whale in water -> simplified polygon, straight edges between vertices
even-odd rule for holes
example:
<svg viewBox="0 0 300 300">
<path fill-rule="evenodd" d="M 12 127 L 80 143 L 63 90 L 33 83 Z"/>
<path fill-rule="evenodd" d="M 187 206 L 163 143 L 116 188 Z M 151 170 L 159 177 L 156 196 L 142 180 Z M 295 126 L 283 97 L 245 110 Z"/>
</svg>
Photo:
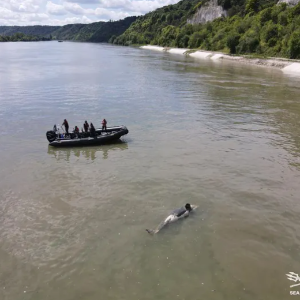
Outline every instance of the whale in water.
<svg viewBox="0 0 300 300">
<path fill-rule="evenodd" d="M 175 210 L 158 225 L 156 229 L 146 229 L 147 232 L 152 235 L 158 233 L 162 228 L 168 224 L 172 223 L 180 219 L 182 219 L 188 217 L 191 212 L 195 210 L 198 206 L 187 203 L 184 207 L 179 208 Z"/>
</svg>

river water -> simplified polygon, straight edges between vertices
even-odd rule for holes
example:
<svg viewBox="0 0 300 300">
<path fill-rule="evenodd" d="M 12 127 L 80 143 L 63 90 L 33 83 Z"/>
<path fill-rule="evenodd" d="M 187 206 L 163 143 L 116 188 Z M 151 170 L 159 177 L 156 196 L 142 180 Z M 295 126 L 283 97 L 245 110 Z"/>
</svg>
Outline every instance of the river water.
<svg viewBox="0 0 300 300">
<path fill-rule="evenodd" d="M 1 120 L 0 153 L 0 300 L 48 300 L 59 299 L 68 300 L 209 299 L 213 300 L 234 299 L 281 300 L 290 298 L 290 291 L 300 291 L 300 287 L 289 288 L 298 282 L 288 280 L 286 274 L 290 272 L 300 273 L 300 158 L 300 79 L 286 76 L 279 70 L 221 62 L 216 62 L 134 48 L 84 43 L 37 42 L 33 43 L 1 43 L 0 48 L 0 116 Z M 72 127 L 81 126 L 85 120 L 99 127 L 103 118 L 108 119 L 108 126 L 125 124 L 130 133 L 122 138 L 123 142 L 105 146 L 59 150 L 48 147 L 45 133 L 56 123 L 60 125 L 65 117 Z M 188 218 L 168 226 L 155 236 L 148 235 L 145 228 L 154 228 L 174 209 L 188 203 L 199 205 L 198 209 Z"/>
</svg>

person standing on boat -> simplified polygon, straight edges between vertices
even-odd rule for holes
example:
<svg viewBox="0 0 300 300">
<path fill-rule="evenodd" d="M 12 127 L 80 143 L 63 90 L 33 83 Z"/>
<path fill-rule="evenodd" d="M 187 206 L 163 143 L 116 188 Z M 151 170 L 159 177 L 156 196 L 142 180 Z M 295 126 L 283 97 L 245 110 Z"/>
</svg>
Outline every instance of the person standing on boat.
<svg viewBox="0 0 300 300">
<path fill-rule="evenodd" d="M 107 122 L 106 119 L 103 119 L 102 124 L 102 130 L 106 130 L 105 131 L 107 130 L 106 124 L 107 126 Z"/>
<path fill-rule="evenodd" d="M 67 134 L 69 134 L 68 129 L 69 131 L 69 125 L 67 120 L 65 118 L 64 121 L 62 125 L 65 126 L 65 130 Z"/>
<path fill-rule="evenodd" d="M 95 133 L 96 131 L 94 126 L 92 122 L 90 125 L 90 130 L 91 136 L 95 136 Z"/>
<path fill-rule="evenodd" d="M 89 128 L 89 125 L 87 121 L 85 121 L 84 126 L 83 124 L 85 132 L 88 132 Z"/>
</svg>

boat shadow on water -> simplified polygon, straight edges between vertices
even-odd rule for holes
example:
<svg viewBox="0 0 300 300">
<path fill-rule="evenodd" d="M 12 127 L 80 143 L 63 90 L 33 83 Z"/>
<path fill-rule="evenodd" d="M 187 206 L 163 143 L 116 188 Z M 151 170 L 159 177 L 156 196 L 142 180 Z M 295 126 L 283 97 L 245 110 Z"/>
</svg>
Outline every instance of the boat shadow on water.
<svg viewBox="0 0 300 300">
<path fill-rule="evenodd" d="M 56 148 L 49 146 L 48 147 L 48 153 L 49 155 L 53 155 L 57 160 L 64 160 L 69 161 L 72 156 L 79 158 L 79 157 L 83 157 L 88 160 L 94 160 L 98 157 L 99 159 L 99 153 L 102 153 L 103 157 L 103 159 L 108 159 L 109 157 L 109 152 L 114 151 L 127 150 L 128 148 L 128 143 L 120 140 L 112 143 L 100 146 L 81 147 L 67 148 Z"/>
</svg>

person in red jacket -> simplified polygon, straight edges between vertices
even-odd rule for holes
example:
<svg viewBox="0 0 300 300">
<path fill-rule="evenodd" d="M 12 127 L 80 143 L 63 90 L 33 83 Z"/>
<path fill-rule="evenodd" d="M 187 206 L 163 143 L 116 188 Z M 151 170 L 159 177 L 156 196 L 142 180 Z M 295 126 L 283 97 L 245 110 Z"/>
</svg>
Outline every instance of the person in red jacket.
<svg viewBox="0 0 300 300">
<path fill-rule="evenodd" d="M 106 124 L 107 126 L 107 122 L 106 119 L 103 119 L 102 124 L 102 130 L 106 130 L 105 131 L 107 130 Z"/>
<path fill-rule="evenodd" d="M 75 125 L 74 133 L 78 134 L 79 132 L 79 128 L 76 126 Z"/>
</svg>

